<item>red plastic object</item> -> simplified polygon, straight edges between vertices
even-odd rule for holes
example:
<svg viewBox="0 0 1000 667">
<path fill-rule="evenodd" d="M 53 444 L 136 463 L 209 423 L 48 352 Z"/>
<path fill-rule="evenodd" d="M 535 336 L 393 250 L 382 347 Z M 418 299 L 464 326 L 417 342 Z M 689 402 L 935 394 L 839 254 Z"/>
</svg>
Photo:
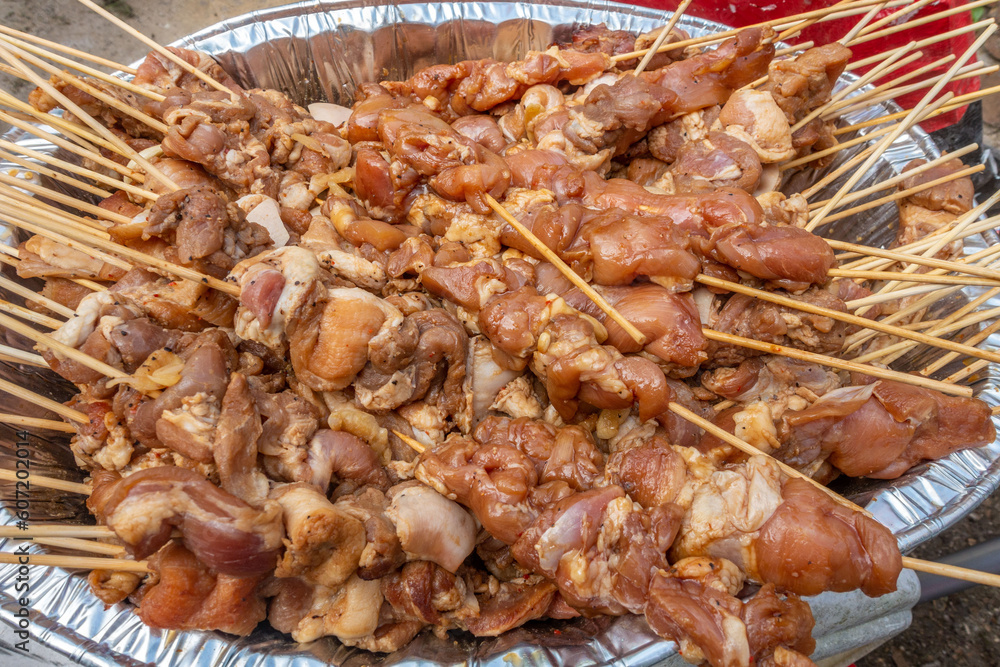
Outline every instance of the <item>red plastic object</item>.
<svg viewBox="0 0 1000 667">
<path fill-rule="evenodd" d="M 804 0 L 766 0 L 759 2 L 740 0 L 715 2 L 694 2 L 685 13 L 736 27 L 751 25 L 817 9 L 835 4 L 831 1 L 811 2 Z M 951 16 L 852 47 L 854 59 L 859 60 L 922 39 L 954 30 L 972 24 L 971 11 L 963 11 Z M 960 55 L 974 42 L 974 33 L 970 32 L 922 48 L 923 57 L 895 71 L 877 83 L 893 79 L 950 54 Z M 788 42 L 795 43 L 812 40 L 818 45 L 838 40 L 846 34 L 863 15 L 816 23 Z M 893 25 L 968 4 L 963 0 L 938 0 L 896 20 Z M 928 132 L 946 127 L 962 119 L 966 106 L 923 122 L 920 126 Z M 978 76 L 950 83 L 945 89 L 958 96 L 979 90 L 980 82 Z M 636 0 L 635 4 L 661 9 L 674 10 L 678 5 L 680 0 Z M 929 87 L 895 99 L 904 108 L 913 108 Z M 951 66 L 951 62 L 909 81 L 905 85 L 943 73 Z M 899 10 L 894 8 L 881 10 L 872 21 L 878 20 Z M 857 72 L 863 72 L 870 68 L 863 68 Z"/>
</svg>

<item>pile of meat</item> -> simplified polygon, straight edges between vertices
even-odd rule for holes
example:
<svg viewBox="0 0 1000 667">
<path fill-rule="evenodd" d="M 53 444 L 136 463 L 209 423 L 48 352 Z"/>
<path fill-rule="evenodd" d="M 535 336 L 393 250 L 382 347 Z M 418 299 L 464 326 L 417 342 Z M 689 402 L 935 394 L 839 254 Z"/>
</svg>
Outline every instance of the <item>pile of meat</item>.
<svg viewBox="0 0 1000 667">
<path fill-rule="evenodd" d="M 92 588 L 108 604 L 129 598 L 150 627 L 248 634 L 263 620 L 302 643 L 328 636 L 368 651 L 393 652 L 424 630 L 495 636 L 533 620 L 636 613 L 691 661 L 720 667 L 809 665 L 813 617 L 802 596 L 859 589 L 874 597 L 894 590 L 902 559 L 890 531 L 804 481 L 783 476 L 778 459 L 825 483 L 840 474 L 892 479 L 918 463 L 994 441 L 990 411 L 980 402 L 707 341 L 701 327 L 833 355 L 852 331 L 842 323 L 750 298 L 694 286 L 700 272 L 840 310 L 867 287 L 827 277 L 835 257 L 824 239 L 805 230 L 806 201 L 775 190 L 777 164 L 833 144 L 832 124 L 814 120 L 793 134 L 789 128 L 826 100 L 851 53 L 835 43 L 776 61 L 770 31 L 749 28 L 710 51 L 667 52 L 638 77 L 609 58 L 651 40 L 595 27 L 517 62 L 469 61 L 423 69 L 406 81 L 362 84 L 352 109 L 323 104 L 304 110 L 275 90 L 242 89 L 202 53 L 175 51 L 235 92 L 220 93 L 158 54 L 149 54 L 133 81 L 167 99 L 125 98 L 170 128 L 162 135 L 68 85 L 62 90 L 145 155 L 172 184 L 146 173 L 150 202 L 119 192 L 99 204 L 130 219 L 107 230 L 121 244 L 235 284 L 239 298 L 137 265 L 127 272 L 43 236 L 30 237 L 19 247 L 21 276 L 45 278 L 44 293 L 77 313 L 53 334 L 61 341 L 129 374 L 116 380 L 46 349 L 51 369 L 80 388 L 72 405 L 90 417 L 70 445 L 94 485 L 87 507 L 153 575 L 93 571 Z M 497 200 L 647 336 L 641 346 L 488 207 L 487 194 Z M 938 187 L 902 201 L 900 243 L 934 232 L 972 205 Z M 765 455 L 749 457 L 677 416 L 670 404 L 678 403 L 757 446 Z M 36 90 L 32 103 L 51 110 L 57 101 Z M 100 281 L 98 292 L 72 281 Z"/>
</svg>

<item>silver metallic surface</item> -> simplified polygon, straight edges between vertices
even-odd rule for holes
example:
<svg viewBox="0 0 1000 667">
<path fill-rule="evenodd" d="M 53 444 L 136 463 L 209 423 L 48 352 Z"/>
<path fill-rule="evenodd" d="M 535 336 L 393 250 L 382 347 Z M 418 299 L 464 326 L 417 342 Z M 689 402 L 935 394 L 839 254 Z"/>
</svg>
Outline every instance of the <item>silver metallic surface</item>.
<svg viewBox="0 0 1000 667">
<path fill-rule="evenodd" d="M 177 43 L 212 53 L 242 85 L 285 89 L 299 104 L 325 99 L 348 104 L 357 82 L 403 78 L 425 65 L 471 58 L 515 59 L 529 49 L 544 49 L 554 40 L 566 40 L 576 25 L 605 22 L 610 28 L 646 31 L 664 24 L 664 12 L 611 3 L 552 0 L 541 5 L 504 2 L 413 3 L 373 6 L 360 2 L 310 2 L 251 14 L 218 24 Z M 32 641 L 73 661 L 89 665 L 127 664 L 308 667 L 329 663 L 341 665 L 388 664 L 412 666 L 461 663 L 471 665 L 682 665 L 672 645 L 657 638 L 639 617 L 531 625 L 498 638 L 477 641 L 457 636 L 442 641 L 426 633 L 398 653 L 384 658 L 344 648 L 330 638 L 300 647 L 273 630 L 260 629 L 249 638 L 237 639 L 213 632 L 160 632 L 145 627 L 127 604 L 107 608 L 91 594 L 83 576 L 60 569 L 31 566 Z M 863 503 L 898 536 L 904 551 L 945 529 L 977 505 L 1000 482 L 1000 443 L 976 450 L 956 453 L 944 460 L 920 467 L 895 482 L 852 481 L 840 490 Z M 913 573 L 903 572 L 898 593 L 873 600 L 858 593 L 822 595 L 810 600 L 817 620 L 818 658 L 827 666 L 842 665 L 859 647 L 883 641 L 905 628 L 919 591 Z M 80 478 L 65 440 L 40 431 L 29 438 L 32 470 L 39 475 Z M 895 209 L 887 207 L 830 225 L 830 236 L 873 244 L 886 243 L 894 236 Z M 89 519 L 81 497 L 33 487 L 31 524 L 85 522 Z M 939 151 L 922 132 L 915 131 L 897 141 L 858 189 L 893 175 L 913 157 L 938 157 Z M 70 396 L 69 387 L 38 369 L 0 364 L 0 376 L 62 401 Z M 17 567 L 0 566 L 0 620 L 9 625 L 13 618 Z M 0 425 L 0 467 L 14 469 L 14 429 Z M 0 411 L 44 417 L 37 407 L 0 394 Z M 974 385 L 979 396 L 992 404 L 999 403 L 995 375 Z M 11 524 L 12 488 L 4 484 L 0 518 Z M 717 29 L 708 22 L 685 17 L 681 25 L 695 34 Z M 882 105 L 849 116 L 849 123 L 872 118 L 894 109 Z M 54 148 L 17 131 L 7 137 L 45 151 Z M 931 358 L 925 353 L 896 364 L 901 369 L 917 369 Z M 818 176 L 805 172 L 788 187 L 797 191 Z M 965 295 L 938 305 L 934 312 L 946 312 L 964 301 Z M 5 343 L 29 349 L 31 344 L 6 331 Z M 821 199 L 834 193 L 842 181 L 816 196 Z M 8 541 L 1 546 L 9 553 L 17 543 Z M 842 151 L 834 167 L 853 151 Z"/>
</svg>

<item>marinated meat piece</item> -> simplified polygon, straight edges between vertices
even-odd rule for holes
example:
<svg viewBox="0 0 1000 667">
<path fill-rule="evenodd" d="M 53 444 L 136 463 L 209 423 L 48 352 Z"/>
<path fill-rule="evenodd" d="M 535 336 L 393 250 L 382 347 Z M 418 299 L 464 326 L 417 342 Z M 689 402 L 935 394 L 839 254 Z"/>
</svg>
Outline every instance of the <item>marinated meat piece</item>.
<svg viewBox="0 0 1000 667">
<path fill-rule="evenodd" d="M 993 441 L 994 431 L 988 407 L 973 399 L 946 396 L 937 391 L 881 380 L 872 384 L 846 387 L 829 392 L 804 411 L 784 413 L 779 427 L 782 449 L 775 454 L 794 465 L 803 465 L 817 459 L 827 459 L 849 476 L 867 476 L 882 479 L 894 479 L 919 462 L 940 458 L 960 449 L 979 446 Z"/>
<path fill-rule="evenodd" d="M 42 277 L 71 278 L 84 278 L 98 280 L 118 280 L 125 274 L 122 269 L 97 258 L 92 257 L 81 251 L 66 246 L 43 236 L 35 235 L 17 247 L 20 260 L 17 265 L 18 276 L 22 278 Z"/>
<path fill-rule="evenodd" d="M 829 100 L 834 84 L 843 72 L 851 56 L 851 51 L 839 43 L 835 42 L 811 48 L 800 55 L 785 59 L 775 60 L 768 69 L 768 80 L 760 89 L 771 94 L 780 108 L 785 114 L 789 124 L 793 125 L 811 111 Z"/>
<path fill-rule="evenodd" d="M 688 141 L 679 148 L 676 159 L 656 181 L 658 187 L 670 193 L 687 194 L 710 193 L 719 188 L 737 188 L 752 194 L 757 188 L 762 174 L 761 161 L 753 147 L 742 139 L 723 132 L 709 132 L 707 138 L 700 141 Z"/>
<path fill-rule="evenodd" d="M 490 210 L 485 201 L 486 194 L 500 198 L 510 183 L 510 172 L 502 158 L 475 141 L 464 136 L 422 107 L 411 107 L 406 109 L 386 111 L 380 115 L 378 129 L 379 135 L 394 161 L 413 169 L 420 175 L 429 177 L 429 185 L 442 196 L 453 201 L 465 201 L 478 213 L 487 214 Z"/>
<path fill-rule="evenodd" d="M 435 65 L 421 70 L 408 80 L 400 82 L 381 82 L 383 87 L 395 96 L 411 96 L 431 109 L 460 116 L 486 111 L 508 100 L 517 99 L 531 86 L 542 83 L 555 84 L 565 81 L 575 85 L 586 83 L 605 71 L 610 62 L 605 54 L 588 54 L 573 50 L 561 50 L 555 47 L 545 52 L 529 52 L 523 60 L 505 63 L 489 59 L 474 61 L 463 61 L 454 65 Z"/>
<path fill-rule="evenodd" d="M 155 552 L 168 541 L 175 526 L 181 531 L 185 545 L 196 555 L 197 559 L 217 572 L 237 576 L 263 575 L 273 569 L 281 545 L 282 531 L 279 506 L 270 502 L 261 510 L 257 510 L 219 488 L 200 475 L 184 468 L 167 466 L 141 470 L 116 481 L 112 480 L 95 487 L 88 501 L 88 508 L 103 520 L 131 550 L 138 560 Z"/>
<path fill-rule="evenodd" d="M 247 221 L 242 209 L 230 203 L 213 189 L 200 187 L 175 192 L 158 198 L 150 211 L 148 222 L 142 233 L 142 238 L 160 237 L 175 246 L 181 263 L 187 265 L 199 259 L 207 258 L 214 264 L 227 271 L 240 259 L 257 255 L 272 243 L 267 231 L 259 225 Z"/>
<path fill-rule="evenodd" d="M 763 579 L 797 595 L 813 595 L 826 590 L 841 591 L 860 589 L 870 596 L 882 595 L 896 590 L 896 581 L 902 566 L 896 539 L 885 527 L 857 511 L 848 510 L 803 479 L 790 479 L 782 485 L 782 503 L 763 526 L 754 548 L 757 566 Z"/>
<path fill-rule="evenodd" d="M 635 353 L 642 349 L 677 368 L 671 372 L 682 377 L 691 374 L 708 358 L 704 351 L 707 345 L 702 332 L 700 319 L 694 302 L 689 295 L 675 293 L 659 285 L 643 284 L 626 287 L 614 287 L 596 288 L 599 293 L 646 336 L 648 341 L 643 348 L 588 297 L 576 288 L 551 265 L 542 263 L 537 270 L 539 292 L 554 293 L 565 299 L 569 305 L 595 318 L 608 330 L 607 342 L 624 353 Z"/>
<path fill-rule="evenodd" d="M 159 52 L 151 51 L 137 69 L 133 84 L 161 92 L 169 92 L 174 87 L 190 92 L 213 90 L 209 85 Z M 175 47 L 166 47 L 174 54 L 228 87 L 234 87 L 235 83 L 229 76 L 207 53 Z"/>
<path fill-rule="evenodd" d="M 143 578 L 141 574 L 129 572 L 118 572 L 96 569 L 90 572 L 87 578 L 93 593 L 103 602 L 107 605 L 113 605 L 122 602 L 138 588 Z"/>
<path fill-rule="evenodd" d="M 152 557 L 150 565 L 159 575 L 156 583 L 148 583 L 138 590 L 139 604 L 137 612 L 144 623 L 154 628 L 174 630 L 201 629 L 215 630 L 240 636 L 248 636 L 266 616 L 266 605 L 256 591 L 262 576 L 239 576 L 213 572 L 190 551 L 176 542 L 171 542 Z"/>
<path fill-rule="evenodd" d="M 730 297 L 720 311 L 705 324 L 712 329 L 771 343 L 789 346 L 824 354 L 835 353 L 841 349 L 846 335 L 846 324 L 822 315 L 813 315 L 744 295 L 737 294 Z M 758 355 L 754 351 L 720 343 L 710 343 L 708 349 L 708 365 L 712 367 L 733 365 L 728 361 L 735 357 L 741 359 Z M 792 298 L 840 311 L 846 311 L 844 303 L 825 290 L 814 289 Z"/>
<path fill-rule="evenodd" d="M 587 431 L 577 426 L 555 427 L 545 422 L 523 418 L 488 417 L 479 424 L 474 433 L 475 440 L 487 446 L 513 446 L 533 461 L 540 482 L 561 481 L 578 490 L 585 490 L 591 487 L 603 467 L 604 458 Z"/>
<path fill-rule="evenodd" d="M 724 132 L 750 145 L 764 164 L 775 163 L 791 159 L 795 155 L 789 122 L 771 94 L 765 91 L 755 90 L 739 90 L 732 95 L 723 107 L 718 118 L 718 123 L 724 128 Z"/>
<path fill-rule="evenodd" d="M 363 523 L 365 531 L 365 545 L 359 559 L 357 576 L 365 580 L 377 580 L 402 565 L 407 560 L 396 532 L 396 528 L 385 512 L 389 506 L 389 501 L 380 490 L 370 487 L 366 487 L 353 494 L 342 496 L 335 503 L 336 507 Z"/>
<path fill-rule="evenodd" d="M 234 372 L 223 397 L 218 425 L 212 447 L 213 458 L 219 471 L 220 487 L 251 505 L 261 507 L 268 494 L 268 480 L 258 465 L 257 443 L 263 431 L 259 412 L 253 400 L 253 395 L 245 376 Z"/>
<path fill-rule="evenodd" d="M 357 400 L 366 408 L 378 411 L 395 409 L 405 404 L 422 399 L 445 410 L 451 417 L 463 411 L 466 401 L 464 387 L 467 372 L 466 363 L 469 350 L 468 336 L 459 321 L 444 309 L 435 308 L 414 313 L 406 317 L 400 328 L 371 358 L 369 365 L 361 372 L 355 385 Z"/>
<path fill-rule="evenodd" d="M 970 211 L 973 205 L 974 190 L 971 178 L 966 177 L 938 185 L 897 201 L 899 213 L 899 228 L 893 246 L 905 245 L 943 231 L 959 216 Z M 965 166 L 959 159 L 953 159 L 915 176 L 911 176 L 898 185 L 898 189 L 905 190 L 941 178 L 960 170 Z M 937 255 L 946 259 L 953 259 L 962 253 L 962 240 L 956 240 L 944 246 Z M 926 163 L 926 160 L 913 160 L 904 167 L 904 173 Z"/>
<path fill-rule="evenodd" d="M 620 154 L 650 129 L 667 121 L 673 116 L 724 103 L 735 89 L 744 86 L 762 75 L 774 52 L 772 44 L 762 45 L 766 31 L 759 29 L 747 29 L 710 52 L 670 64 L 657 70 L 644 72 L 638 77 L 625 73 L 611 84 L 599 84 L 591 90 L 582 104 L 568 108 L 568 120 L 564 125 L 539 139 L 538 148 L 558 150 L 583 169 L 597 170 L 615 155 Z"/>
<path fill-rule="evenodd" d="M 278 486 L 269 496 L 280 505 L 286 535 L 284 552 L 278 562 L 275 577 L 299 577 L 307 581 L 333 589 L 344 583 L 356 571 L 365 542 L 364 526 L 360 521 L 329 502 L 326 497 L 307 484 L 296 483 Z"/>
<path fill-rule="evenodd" d="M 737 599 L 694 581 L 669 577 L 665 572 L 658 572 L 652 579 L 645 615 L 652 629 L 659 635 L 677 642 L 682 656 L 691 663 L 706 662 L 714 667 L 725 667 L 750 664 L 751 655 L 745 626 L 740 620 L 741 603 Z"/>
</svg>

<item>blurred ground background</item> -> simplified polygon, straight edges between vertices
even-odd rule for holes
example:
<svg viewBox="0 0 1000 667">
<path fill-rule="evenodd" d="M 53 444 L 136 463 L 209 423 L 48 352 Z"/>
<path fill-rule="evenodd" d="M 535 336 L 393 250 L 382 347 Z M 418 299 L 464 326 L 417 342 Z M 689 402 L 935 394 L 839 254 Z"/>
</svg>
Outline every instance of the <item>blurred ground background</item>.
<svg viewBox="0 0 1000 667">
<path fill-rule="evenodd" d="M 976 588 L 918 606 L 914 611 L 913 626 L 902 635 L 859 662 L 857 667 L 1000 667 L 1000 589 Z M 146 51 L 140 43 L 107 23 L 73 0 L 0 0 L 0 23 L 124 63 L 129 63 L 142 57 Z M 167 43 L 219 21 L 253 10 L 289 4 L 286 0 L 97 0 L 159 43 Z M 932 560 L 1000 536 L 1000 494 L 995 494 L 973 513 L 943 535 L 925 544 L 910 555 Z M 984 144 L 1000 153 L 1000 97 L 999 93 L 983 103 Z M 1000 35 L 994 35 L 980 56 L 990 64 L 1000 62 Z M 22 82 L 0 75 L 2 86 L 24 98 L 30 88 Z M 983 88 L 1000 85 L 999 73 L 983 78 Z"/>
</svg>

